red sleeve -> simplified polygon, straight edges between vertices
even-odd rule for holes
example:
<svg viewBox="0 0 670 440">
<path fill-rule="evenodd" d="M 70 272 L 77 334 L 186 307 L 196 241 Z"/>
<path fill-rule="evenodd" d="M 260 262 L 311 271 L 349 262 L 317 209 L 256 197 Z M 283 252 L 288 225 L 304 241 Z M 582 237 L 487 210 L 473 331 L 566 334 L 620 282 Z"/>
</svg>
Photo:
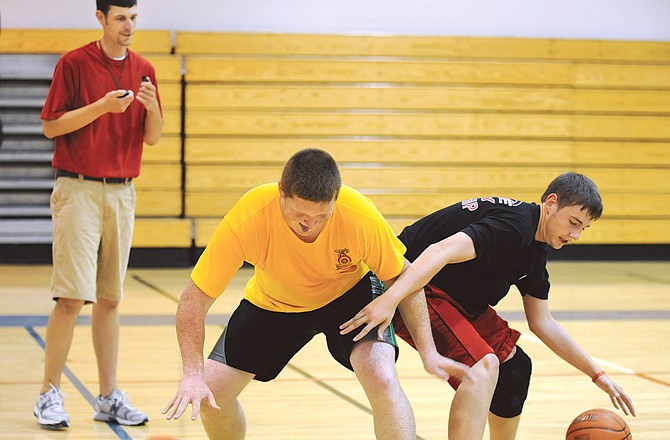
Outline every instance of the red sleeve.
<svg viewBox="0 0 670 440">
<path fill-rule="evenodd" d="M 71 62 L 66 57 L 62 57 L 58 62 L 55 68 L 51 86 L 41 113 L 40 118 L 44 120 L 54 120 L 59 118 L 67 112 L 74 109 L 73 93 L 76 89 L 75 71 Z"/>
</svg>

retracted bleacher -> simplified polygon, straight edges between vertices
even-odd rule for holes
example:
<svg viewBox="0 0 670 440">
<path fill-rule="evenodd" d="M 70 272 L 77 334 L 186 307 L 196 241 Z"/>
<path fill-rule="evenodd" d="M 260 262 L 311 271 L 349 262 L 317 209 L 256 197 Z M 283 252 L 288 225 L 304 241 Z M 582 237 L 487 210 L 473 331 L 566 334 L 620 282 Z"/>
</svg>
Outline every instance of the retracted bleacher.
<svg viewBox="0 0 670 440">
<path fill-rule="evenodd" d="M 195 219 L 197 246 L 204 246 L 219 220 L 245 190 L 259 183 L 278 180 L 283 161 L 300 148 L 314 146 L 329 150 L 341 165 L 344 181 L 368 194 L 397 231 L 419 217 L 441 207 L 474 196 L 499 195 L 537 202 L 550 180 L 561 172 L 572 170 L 592 176 L 602 191 L 606 213 L 583 237 L 581 243 L 611 245 L 670 244 L 670 86 L 670 44 L 651 42 L 474 38 L 249 34 L 177 32 L 176 52 L 185 58 L 185 158 L 186 164 L 185 215 Z"/>
<path fill-rule="evenodd" d="M 0 165 L 2 169 L 0 205 L 0 244 L 19 246 L 3 256 L 11 260 L 11 252 L 21 254 L 23 244 L 51 245 L 51 224 L 49 208 L 49 197 L 53 184 L 53 171 L 50 164 L 53 153 L 53 142 L 43 136 L 39 117 L 57 60 L 65 52 L 100 38 L 100 30 L 34 29 L 3 29 L 0 41 L 1 79 L 0 104 L 4 130 L 3 145 L 0 151 Z M 191 246 L 191 221 L 182 217 L 181 76 L 182 58 L 172 55 L 172 36 L 170 31 L 137 31 L 132 49 L 147 58 L 156 69 L 164 112 L 165 126 L 161 141 L 155 146 L 145 146 L 141 176 L 136 181 L 137 195 L 137 215 L 133 246 L 139 248 L 187 248 Z M 32 259 L 29 255 L 19 255 L 19 261 Z"/>
<path fill-rule="evenodd" d="M 204 247 L 221 218 L 244 192 L 257 184 L 278 180 L 285 159 L 300 148 L 317 147 L 330 151 L 340 164 L 344 180 L 370 197 L 397 231 L 414 220 L 445 205 L 476 196 L 498 195 L 536 202 L 551 179 L 568 169 L 592 176 L 600 188 L 606 205 L 603 217 L 583 235 L 577 248 L 624 246 L 661 247 L 662 257 L 668 258 L 670 232 L 670 42 L 445 37 L 227 33 L 178 31 L 170 44 L 169 32 L 139 30 L 133 48 L 149 58 L 157 69 L 166 116 L 166 131 L 159 145 L 146 147 L 141 177 L 137 179 L 138 197 L 135 247 Z M 0 55 L 56 54 L 99 37 L 98 31 L 68 39 L 69 32 L 3 30 Z"/>
</svg>

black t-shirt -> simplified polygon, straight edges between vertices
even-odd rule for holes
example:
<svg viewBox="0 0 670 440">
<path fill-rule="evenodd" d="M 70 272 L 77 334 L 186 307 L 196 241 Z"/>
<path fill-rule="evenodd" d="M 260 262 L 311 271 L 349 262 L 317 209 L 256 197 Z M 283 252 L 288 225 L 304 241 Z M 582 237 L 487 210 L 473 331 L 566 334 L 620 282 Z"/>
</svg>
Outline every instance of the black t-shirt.
<svg viewBox="0 0 670 440">
<path fill-rule="evenodd" d="M 406 258 L 412 262 L 430 245 L 440 241 L 458 232 L 465 232 L 473 241 L 477 256 L 471 261 L 447 265 L 429 282 L 450 295 L 470 313 L 477 316 L 484 312 L 489 305 L 494 306 L 508 293 L 511 286 L 515 284 L 523 296 L 527 294 L 540 299 L 547 299 L 550 285 L 546 268 L 548 247 L 545 243 L 534 241 L 540 215 L 540 207 L 534 203 L 528 203 L 501 197 L 488 197 L 468 200 L 446 207 L 423 218 L 403 230 L 399 238 L 407 246 Z"/>
</svg>

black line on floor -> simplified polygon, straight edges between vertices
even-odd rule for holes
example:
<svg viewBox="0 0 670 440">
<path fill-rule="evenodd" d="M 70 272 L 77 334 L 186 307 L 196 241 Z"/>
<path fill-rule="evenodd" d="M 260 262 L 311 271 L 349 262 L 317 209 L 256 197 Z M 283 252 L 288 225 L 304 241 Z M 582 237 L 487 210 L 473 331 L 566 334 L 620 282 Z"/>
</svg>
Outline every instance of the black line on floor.
<svg viewBox="0 0 670 440">
<path fill-rule="evenodd" d="M 132 278 L 136 281 L 140 283 L 174 302 L 178 303 L 180 299 L 169 292 L 164 290 L 152 283 L 137 275 L 132 275 Z"/>
<path fill-rule="evenodd" d="M 371 409 L 355 400 L 319 379 L 313 376 L 304 370 L 290 363 L 286 366 L 312 382 L 347 402 L 359 409 L 371 415 L 373 414 Z M 417 440 L 425 440 L 417 434 Z"/>
<path fill-rule="evenodd" d="M 670 284 L 670 280 L 666 278 L 659 277 L 651 275 L 639 273 L 631 271 L 627 271 L 625 274 L 630 277 L 634 279 L 652 283 L 666 285 Z"/>
</svg>

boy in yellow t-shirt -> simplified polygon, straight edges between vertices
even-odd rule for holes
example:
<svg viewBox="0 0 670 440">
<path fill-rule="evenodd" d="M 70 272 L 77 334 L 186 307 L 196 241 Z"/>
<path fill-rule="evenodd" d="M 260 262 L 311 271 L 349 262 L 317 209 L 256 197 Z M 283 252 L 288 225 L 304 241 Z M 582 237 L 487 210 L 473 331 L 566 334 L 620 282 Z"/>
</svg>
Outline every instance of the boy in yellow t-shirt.
<svg viewBox="0 0 670 440">
<path fill-rule="evenodd" d="M 246 429 L 243 412 L 236 398 L 251 380 L 268 381 L 274 379 L 294 355 L 316 334 L 325 333 L 332 358 L 356 374 L 370 400 L 373 410 L 375 431 L 378 438 L 416 439 L 416 431 L 412 409 L 398 381 L 395 365 L 398 351 L 392 329 L 387 329 L 379 340 L 375 331 L 362 341 L 354 342 L 352 336 L 341 336 L 339 326 L 383 292 L 383 286 L 373 275 L 389 285 L 408 265 L 403 256 L 405 248 L 372 202 L 350 187 L 343 186 L 336 162 L 327 152 L 308 148 L 293 155 L 286 164 L 279 183 L 261 185 L 246 193 L 223 219 L 198 262 L 182 295 L 177 313 L 177 331 L 182 357 L 184 376 L 176 394 L 163 411 L 170 418 L 179 418 L 191 403 L 193 420 L 201 413 L 205 429 L 210 438 L 243 438 Z M 427 371 L 447 379 L 451 376 L 471 380 L 467 367 L 438 355 L 432 338 L 424 296 L 419 290 L 401 301 L 399 308 L 414 338 Z M 256 268 L 245 289 L 245 297 L 235 311 L 207 361 L 203 361 L 204 323 L 207 311 L 245 261 Z"/>
</svg>

